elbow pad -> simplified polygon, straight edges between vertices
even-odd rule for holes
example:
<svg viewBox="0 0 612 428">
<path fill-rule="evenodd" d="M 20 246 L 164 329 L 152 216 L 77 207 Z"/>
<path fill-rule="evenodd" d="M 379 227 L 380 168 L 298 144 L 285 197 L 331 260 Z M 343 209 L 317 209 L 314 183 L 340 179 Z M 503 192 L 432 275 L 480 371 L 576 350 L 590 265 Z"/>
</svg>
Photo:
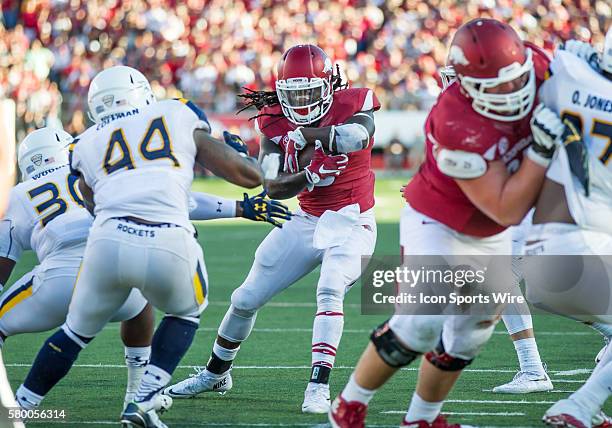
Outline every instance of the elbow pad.
<svg viewBox="0 0 612 428">
<path fill-rule="evenodd" d="M 483 176 L 487 170 L 487 162 L 480 154 L 459 150 L 453 150 L 441 148 L 438 152 L 436 158 L 438 169 L 447 176 L 457 179 L 473 179 Z"/>
<path fill-rule="evenodd" d="M 349 123 L 332 127 L 332 135 L 335 134 L 335 138 L 336 148 L 339 153 L 349 153 L 361 150 L 366 148 L 371 136 L 370 136 L 367 129 L 363 125 L 355 123 Z M 333 139 L 333 135 L 330 137 L 330 143 Z"/>
</svg>

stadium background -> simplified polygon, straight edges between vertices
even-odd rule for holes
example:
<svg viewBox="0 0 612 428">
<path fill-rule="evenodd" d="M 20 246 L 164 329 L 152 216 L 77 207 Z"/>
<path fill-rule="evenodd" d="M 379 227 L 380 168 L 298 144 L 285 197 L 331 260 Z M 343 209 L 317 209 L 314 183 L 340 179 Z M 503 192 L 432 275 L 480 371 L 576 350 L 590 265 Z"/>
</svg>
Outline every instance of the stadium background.
<svg viewBox="0 0 612 428">
<path fill-rule="evenodd" d="M 481 15 L 509 21 L 523 37 L 551 51 L 562 39 L 577 38 L 601 45 L 612 11 L 608 1 L 568 0 L 539 1 L 481 0 L 298 1 L 158 0 L 1 0 L 0 45 L 0 97 L 16 101 L 16 141 L 33 129 L 46 125 L 62 126 L 75 135 L 88 126 L 86 98 L 89 81 L 102 67 L 122 63 L 137 67 L 149 77 L 158 98 L 185 96 L 203 106 L 218 128 L 229 127 L 247 138 L 255 137 L 246 116 L 234 117 L 240 87 L 259 88 L 271 86 L 274 66 L 284 48 L 299 42 L 316 42 L 338 62 L 353 86 L 373 87 L 385 109 L 376 116 L 389 119 L 378 124 L 376 156 L 377 186 L 378 255 L 398 254 L 398 220 L 402 204 L 398 190 L 420 159 L 421 121 L 438 93 L 437 68 L 445 62 L 446 47 L 455 29 L 464 21 Z M 172 426 L 322 426 L 326 417 L 300 414 L 299 407 L 310 364 L 310 335 L 315 305 L 316 271 L 277 298 L 261 312 L 254 332 L 236 361 L 234 389 L 224 397 L 213 395 L 177 403 L 164 419 Z M 552 393 L 523 396 L 495 396 L 489 389 L 510 379 L 518 366 L 511 343 L 501 325 L 481 356 L 465 374 L 444 409 L 453 419 L 488 426 L 537 426 L 542 413 L 553 402 L 572 391 L 587 377 L 602 341 L 595 333 L 581 325 L 549 316 L 536 316 L 535 323 L 540 350 L 556 386 Z M 106 426 L 118 420 L 124 385 L 123 360 L 117 325 L 110 325 L 81 356 L 74 371 L 52 392 L 44 406 L 67 411 L 67 421 L 40 421 L 33 426 Z M 211 285 L 210 306 L 203 315 L 200 333 L 174 378 L 187 376 L 191 366 L 205 363 L 217 327 L 227 307 L 231 291 L 243 280 L 250 266 L 255 249 L 270 227 L 239 220 L 199 223 L 200 241 L 205 251 Z M 382 318 L 360 315 L 359 292 L 352 291 L 346 301 L 346 329 L 331 384 L 333 395 L 343 386 L 368 338 L 368 333 Z M 387 385 L 372 403 L 368 426 L 398 426 L 416 381 L 415 365 Z M 3 351 L 13 388 L 21 382 L 47 333 L 9 338 Z M 241 190 L 209 177 L 195 181 L 194 189 L 239 198 Z M 13 273 L 10 284 L 37 262 L 28 252 Z M 387 172 L 400 170 L 400 178 Z"/>
</svg>

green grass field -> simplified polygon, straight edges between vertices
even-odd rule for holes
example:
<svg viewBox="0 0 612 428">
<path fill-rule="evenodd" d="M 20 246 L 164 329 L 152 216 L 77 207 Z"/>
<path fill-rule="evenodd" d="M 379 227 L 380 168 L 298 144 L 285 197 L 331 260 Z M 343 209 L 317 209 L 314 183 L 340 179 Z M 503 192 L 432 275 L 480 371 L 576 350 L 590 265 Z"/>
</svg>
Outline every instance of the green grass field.
<svg viewBox="0 0 612 428">
<path fill-rule="evenodd" d="M 324 427 L 328 423 L 325 415 L 304 415 L 299 411 L 309 373 L 311 329 L 315 308 L 315 285 L 318 277 L 316 271 L 276 298 L 260 312 L 254 332 L 242 348 L 233 371 L 234 388 L 224 396 L 213 394 L 189 400 L 176 400 L 172 409 L 164 415 L 164 420 L 173 427 L 309 426 Z M 501 324 L 481 355 L 465 373 L 443 409 L 453 420 L 481 426 L 541 426 L 540 419 L 546 408 L 578 387 L 593 366 L 593 358 L 603 344 L 601 338 L 590 329 L 574 322 L 551 316 L 536 316 L 535 327 L 541 354 L 548 367 L 555 386 L 554 392 L 521 396 L 495 395 L 488 391 L 495 386 L 512 378 L 517 367 L 513 346 Z M 44 408 L 66 410 L 66 418 L 61 424 L 72 427 L 117 425 L 125 384 L 123 349 L 116 324 L 110 324 L 81 355 L 72 371 L 46 398 Z M 195 366 L 204 364 L 209 356 L 216 330 L 227 308 L 231 293 L 241 282 L 249 270 L 255 249 L 271 228 L 267 225 L 225 220 L 198 225 L 200 239 L 205 252 L 210 284 L 210 305 L 203 314 L 200 328 L 193 345 L 173 377 L 177 380 L 187 376 Z M 370 330 L 382 321 L 381 317 L 360 315 L 360 292 L 354 289 L 347 297 L 345 330 L 331 382 L 332 394 L 337 394 L 347 380 L 361 352 L 367 343 Z M 369 409 L 368 426 L 399 426 L 415 385 L 417 363 L 401 372 L 376 395 Z M 379 221 L 377 255 L 393 255 L 398 253 L 398 217 L 402 201 L 398 191 L 404 180 L 392 179 L 377 182 L 377 214 Z M 8 340 L 3 351 L 8 372 L 14 389 L 22 382 L 41 344 L 49 334 L 20 335 Z M 237 197 L 241 192 L 237 189 L 217 181 L 208 180 L 195 183 L 197 190 Z M 14 272 L 13 281 L 33 267 L 35 256 L 27 253 Z M 56 426 L 48 421 L 31 424 L 35 426 Z"/>
</svg>

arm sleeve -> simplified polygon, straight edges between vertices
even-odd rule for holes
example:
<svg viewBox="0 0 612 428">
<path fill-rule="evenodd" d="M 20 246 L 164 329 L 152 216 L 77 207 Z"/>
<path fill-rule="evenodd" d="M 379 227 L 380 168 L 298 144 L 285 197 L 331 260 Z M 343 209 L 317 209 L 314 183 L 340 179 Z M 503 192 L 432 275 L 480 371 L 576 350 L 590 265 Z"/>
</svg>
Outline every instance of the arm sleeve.
<svg viewBox="0 0 612 428">
<path fill-rule="evenodd" d="M 232 200 L 209 194 L 198 192 L 190 192 L 189 204 L 190 220 L 206 220 L 224 218 L 232 218 L 236 217 L 236 200 Z"/>
<path fill-rule="evenodd" d="M 24 250 L 30 249 L 29 239 L 31 230 L 25 223 L 28 221 L 29 216 L 27 216 L 14 192 L 12 192 L 7 213 L 5 217 L 0 222 L 0 257 L 8 258 L 17 262 Z"/>
</svg>

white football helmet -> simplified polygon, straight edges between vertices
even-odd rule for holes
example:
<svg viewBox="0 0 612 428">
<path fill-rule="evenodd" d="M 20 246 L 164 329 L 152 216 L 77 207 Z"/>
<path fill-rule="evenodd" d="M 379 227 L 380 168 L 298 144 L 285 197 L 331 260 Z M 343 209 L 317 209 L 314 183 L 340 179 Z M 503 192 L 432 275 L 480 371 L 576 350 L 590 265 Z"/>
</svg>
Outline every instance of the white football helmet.
<svg viewBox="0 0 612 428">
<path fill-rule="evenodd" d="M 93 122 L 98 123 L 105 117 L 110 115 L 124 112 L 151 104 L 157 101 L 156 100 L 150 85 L 146 77 L 140 72 L 133 68 L 125 66 L 115 66 L 106 69 L 97 74 L 92 81 L 89 88 L 88 95 L 89 117 Z"/>
<path fill-rule="evenodd" d="M 25 139 L 19 144 L 18 151 L 18 164 L 22 174 L 22 181 L 27 180 L 38 173 L 48 169 L 53 166 L 64 165 L 68 163 L 68 146 L 73 140 L 72 136 L 63 130 L 50 127 L 46 127 L 34 131 L 27 135 Z"/>
<path fill-rule="evenodd" d="M 600 66 L 602 70 L 612 75 L 612 27 L 611 25 L 606 34 L 604 43 L 604 47 L 601 58 Z"/>
</svg>

